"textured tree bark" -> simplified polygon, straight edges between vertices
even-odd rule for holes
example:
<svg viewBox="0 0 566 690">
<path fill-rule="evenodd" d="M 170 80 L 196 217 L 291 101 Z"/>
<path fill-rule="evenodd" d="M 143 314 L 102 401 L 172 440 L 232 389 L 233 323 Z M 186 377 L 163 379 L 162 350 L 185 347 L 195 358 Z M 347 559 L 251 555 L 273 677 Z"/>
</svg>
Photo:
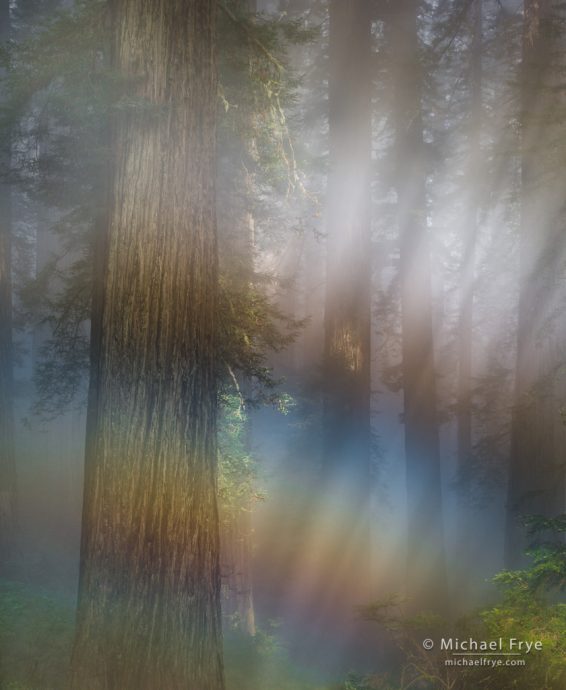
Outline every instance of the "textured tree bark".
<svg viewBox="0 0 566 690">
<path fill-rule="evenodd" d="M 565 481 L 564 459 L 560 454 L 560 445 L 555 442 L 561 401 L 557 399 L 555 387 L 563 360 L 563 350 L 557 340 L 556 313 L 561 313 L 564 293 L 560 289 L 560 265 L 564 255 L 562 248 L 563 216 L 563 191 L 554 166 L 554 156 L 563 133 L 557 128 L 555 112 L 561 101 L 555 87 L 560 80 L 560 66 L 555 64 L 553 55 L 557 47 L 557 25 L 559 7 L 551 0 L 525 0 L 521 76 L 522 101 L 521 108 L 522 152 L 519 309 L 514 404 L 511 433 L 511 450 L 507 508 L 506 543 L 506 566 L 517 567 L 524 563 L 527 544 L 525 530 L 520 521 L 520 515 L 536 514 L 554 517 L 564 511 Z"/>
<path fill-rule="evenodd" d="M 11 192 L 9 184 L 4 181 L 0 186 L 0 574 L 8 567 L 14 555 L 16 532 L 16 512 L 17 494 L 14 443 L 14 408 L 12 322 L 11 235 L 12 216 L 11 211 Z M 0 7 L 0 41 L 8 40 L 10 33 L 10 9 L 8 0 L 2 0 Z M 0 159 L 2 170 L 6 171 L 10 170 L 11 147 L 10 132 L 4 131 L 0 145 Z"/>
<path fill-rule="evenodd" d="M 221 648 L 219 545 L 216 487 L 215 301 L 217 274 L 217 255 L 214 205 L 216 96 L 214 0 L 114 0 L 111 4 L 113 33 L 112 64 L 127 80 L 128 92 L 117 111 L 112 134 L 113 170 L 107 229 L 101 243 L 93 306 L 92 370 L 89 399 L 78 620 L 72 663 L 71 687 L 76 690 L 219 690 L 224 687 Z"/>
<path fill-rule="evenodd" d="M 408 593 L 414 605 L 440 610 L 446 607 L 447 599 L 439 442 L 436 391 L 429 240 L 426 219 L 426 166 L 421 109 L 422 80 L 418 44 L 417 21 L 420 0 L 397 0 L 392 12 L 390 37 L 393 64 L 394 114 L 396 161 L 397 218 L 400 241 L 400 263 L 402 330 L 402 357 L 408 521 Z"/>
</svg>

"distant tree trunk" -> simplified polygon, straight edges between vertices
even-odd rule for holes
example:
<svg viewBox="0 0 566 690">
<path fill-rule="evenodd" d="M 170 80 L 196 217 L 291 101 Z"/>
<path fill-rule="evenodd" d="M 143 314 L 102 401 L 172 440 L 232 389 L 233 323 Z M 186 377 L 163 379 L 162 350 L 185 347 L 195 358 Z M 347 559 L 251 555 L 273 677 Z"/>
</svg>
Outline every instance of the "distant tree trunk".
<svg viewBox="0 0 566 690">
<path fill-rule="evenodd" d="M 251 496 L 245 496 L 234 506 L 220 506 L 222 595 L 222 614 L 229 625 L 250 636 L 254 636 L 256 631 L 252 570 L 253 501 Z M 244 447 L 247 453 L 252 454 L 252 434 L 251 411 L 244 404 Z M 243 377 L 240 383 L 242 396 L 247 397 L 251 396 L 250 381 Z"/>
<path fill-rule="evenodd" d="M 561 82 L 560 72 L 555 72 L 552 62 L 556 47 L 558 8 L 552 0 L 525 0 L 521 76 L 521 110 L 522 154 L 520 253 L 520 285 L 515 392 L 511 434 L 511 451 L 507 509 L 506 544 L 506 566 L 518 568 L 524 561 L 524 551 L 527 545 L 525 530 L 520 521 L 520 515 L 538 514 L 553 517 L 564 511 L 564 459 L 555 443 L 555 431 L 561 402 L 555 398 L 554 388 L 560 362 L 564 361 L 563 352 L 559 352 L 555 340 L 556 308 L 563 317 L 562 296 L 556 301 L 560 267 L 563 229 L 563 192 L 561 182 L 553 165 L 553 153 L 559 143 L 555 114 L 561 99 L 556 90 L 556 85 Z"/>
<path fill-rule="evenodd" d="M 458 386 L 457 431 L 458 471 L 460 481 L 459 540 L 459 582 L 462 587 L 470 572 L 470 563 L 473 517 L 471 509 L 471 483 L 473 394 L 472 383 L 473 304 L 474 300 L 475 262 L 478 226 L 481 198 L 479 189 L 482 183 L 481 175 L 482 85 L 482 42 L 483 35 L 482 22 L 483 0 L 476 0 L 473 4 L 473 19 L 470 73 L 470 116 L 468 140 L 468 170 L 465 178 L 466 188 L 466 221 L 464 225 L 463 250 L 461 275 L 460 318 L 458 330 Z"/>
<path fill-rule="evenodd" d="M 228 515 L 227 519 L 222 521 L 222 561 L 223 583 L 223 598 L 222 605 L 223 613 L 228 622 L 242 632 L 250 636 L 255 636 L 256 630 L 251 562 L 252 554 L 252 510 L 251 505 L 241 507 L 235 515 Z"/>
<path fill-rule="evenodd" d="M 364 0 L 331 0 L 329 7 L 329 135 L 330 167 L 327 192 L 327 266 L 325 312 L 323 428 L 323 492 L 330 502 L 338 523 L 333 540 L 342 557 L 347 543 L 352 562 L 349 573 L 357 573 L 357 579 L 349 581 L 362 597 L 361 582 L 368 583 L 369 567 L 370 403 L 370 295 L 371 291 L 370 236 L 371 94 L 371 9 Z"/>
<path fill-rule="evenodd" d="M 12 229 L 11 192 L 9 182 L 5 180 L 0 184 L 0 573 L 4 571 L 14 554 L 16 527 L 16 500 L 17 494 L 14 443 L 14 409 L 12 320 L 11 235 Z M 3 174 L 7 175 L 10 169 L 11 153 L 11 139 L 9 130 L 5 129 L 0 140 L 0 161 Z M 10 33 L 10 3 L 6 0 L 2 0 L 0 6 L 0 43 L 8 40 Z"/>
<path fill-rule="evenodd" d="M 319 528 L 315 558 L 317 573 L 308 619 L 316 620 L 322 637 L 318 644 L 331 649 L 335 642 L 333 630 L 342 630 L 346 652 L 354 663 L 365 663 L 369 641 L 362 637 L 359 624 L 351 623 L 353 607 L 370 599 L 371 584 L 370 571 L 370 370 L 371 285 L 370 214 L 371 119 L 371 6 L 365 0 L 329 0 L 329 74 L 328 78 L 329 168 L 326 195 L 326 274 L 324 304 L 324 335 L 322 373 L 322 433 L 321 482 L 316 488 L 316 506 Z"/>
<path fill-rule="evenodd" d="M 71 686 L 75 690 L 222 690 L 223 684 L 221 645 L 219 543 L 216 495 L 216 410 L 215 327 L 217 259 L 214 201 L 216 92 L 214 0 L 116 0 L 111 4 L 113 27 L 113 67 L 128 79 L 129 93 L 114 121 L 112 148 L 114 160 L 108 223 L 103 245 L 102 272 L 95 276 L 91 383 L 89 397 L 79 604 Z"/>
<path fill-rule="evenodd" d="M 396 159 L 397 216 L 401 247 L 400 254 L 402 341 L 402 363 L 408 516 L 408 593 L 414 604 L 438 610 L 447 605 L 441 478 L 435 372 L 430 258 L 426 203 L 426 166 L 421 108 L 422 79 L 417 27 L 420 0 L 396 0 L 392 13 L 391 46 L 393 64 L 394 116 Z"/>
</svg>

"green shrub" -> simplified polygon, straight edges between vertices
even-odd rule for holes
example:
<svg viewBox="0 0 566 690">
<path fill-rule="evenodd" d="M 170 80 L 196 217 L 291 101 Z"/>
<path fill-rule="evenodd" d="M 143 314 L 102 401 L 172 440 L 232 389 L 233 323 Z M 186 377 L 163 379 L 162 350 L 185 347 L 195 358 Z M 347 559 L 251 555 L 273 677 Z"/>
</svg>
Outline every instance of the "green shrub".
<svg viewBox="0 0 566 690">
<path fill-rule="evenodd" d="M 286 650 L 274 634 L 258 631 L 254 638 L 235 630 L 227 630 L 225 634 L 224 654 L 227 690 L 324 690 L 320 683 L 305 671 L 297 668 L 290 660 Z"/>
<path fill-rule="evenodd" d="M 529 566 L 521 570 L 505 570 L 495 576 L 494 581 L 501 589 L 501 599 L 498 604 L 452 623 L 431 615 L 406 616 L 403 611 L 403 603 L 397 596 L 362 607 L 360 611 L 363 617 L 381 624 L 390 632 L 403 654 L 404 662 L 396 679 L 399 690 L 410 687 L 422 690 L 537 690 L 566 690 L 566 546 L 562 537 L 566 529 L 566 515 L 553 519 L 532 516 L 526 520 L 535 544 L 528 553 L 531 559 Z M 511 638 L 521 641 L 540 641 L 543 649 L 512 658 L 525 661 L 525 666 L 507 665 L 507 658 L 501 656 L 501 666 L 450 666 L 445 663 L 453 655 L 448 651 L 440 649 L 437 643 L 432 650 L 425 650 L 422 644 L 423 638 L 438 640 L 442 638 L 472 639 L 485 642 L 503 640 L 503 650 Z M 381 685 L 370 685 L 368 679 L 346 681 L 345 690 L 367 690 Z"/>
<path fill-rule="evenodd" d="M 60 600 L 44 591 L 19 583 L 7 581 L 0 581 L 0 648 L 2 656 L 0 660 L 1 684 L 2 690 L 60 690 L 65 687 L 71 650 L 74 619 L 74 608 L 71 602 Z"/>
</svg>

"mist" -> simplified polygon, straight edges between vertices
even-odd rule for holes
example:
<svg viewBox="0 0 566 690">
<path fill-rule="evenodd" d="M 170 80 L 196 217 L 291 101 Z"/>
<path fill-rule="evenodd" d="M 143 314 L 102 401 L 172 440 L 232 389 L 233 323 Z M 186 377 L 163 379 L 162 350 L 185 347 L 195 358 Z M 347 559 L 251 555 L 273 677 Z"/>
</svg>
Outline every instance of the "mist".
<svg viewBox="0 0 566 690">
<path fill-rule="evenodd" d="M 160 12 L 136 13 L 137 0 L 103 3 L 14 0 L 2 3 L 0 241 L 0 688 L 207 690 L 350 690 L 479 687 L 477 671 L 448 668 L 439 640 L 460 635 L 545 641 L 527 670 L 492 669 L 484 687 L 560 690 L 566 681 L 564 646 L 565 374 L 564 122 L 565 15 L 560 2 L 266 0 L 184 3 L 159 2 Z"/>
</svg>

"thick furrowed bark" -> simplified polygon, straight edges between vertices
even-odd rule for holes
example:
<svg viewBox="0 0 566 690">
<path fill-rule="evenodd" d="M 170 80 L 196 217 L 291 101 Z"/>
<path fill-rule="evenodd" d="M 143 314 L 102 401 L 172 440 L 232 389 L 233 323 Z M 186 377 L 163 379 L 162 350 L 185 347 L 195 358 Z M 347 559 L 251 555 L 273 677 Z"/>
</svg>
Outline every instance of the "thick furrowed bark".
<svg viewBox="0 0 566 690">
<path fill-rule="evenodd" d="M 216 87 L 214 59 L 214 2 L 118 0 L 112 4 L 114 29 L 113 65 L 129 79 L 131 102 L 117 115 L 112 135 L 114 163 L 107 231 L 101 243 L 93 319 L 93 354 L 89 408 L 78 625 L 73 658 L 72 687 L 77 690 L 155 690 L 218 690 L 223 687 L 219 599 L 218 524 L 216 501 L 216 402 L 214 352 L 214 322 L 217 263 L 214 204 L 214 170 Z"/>
</svg>

